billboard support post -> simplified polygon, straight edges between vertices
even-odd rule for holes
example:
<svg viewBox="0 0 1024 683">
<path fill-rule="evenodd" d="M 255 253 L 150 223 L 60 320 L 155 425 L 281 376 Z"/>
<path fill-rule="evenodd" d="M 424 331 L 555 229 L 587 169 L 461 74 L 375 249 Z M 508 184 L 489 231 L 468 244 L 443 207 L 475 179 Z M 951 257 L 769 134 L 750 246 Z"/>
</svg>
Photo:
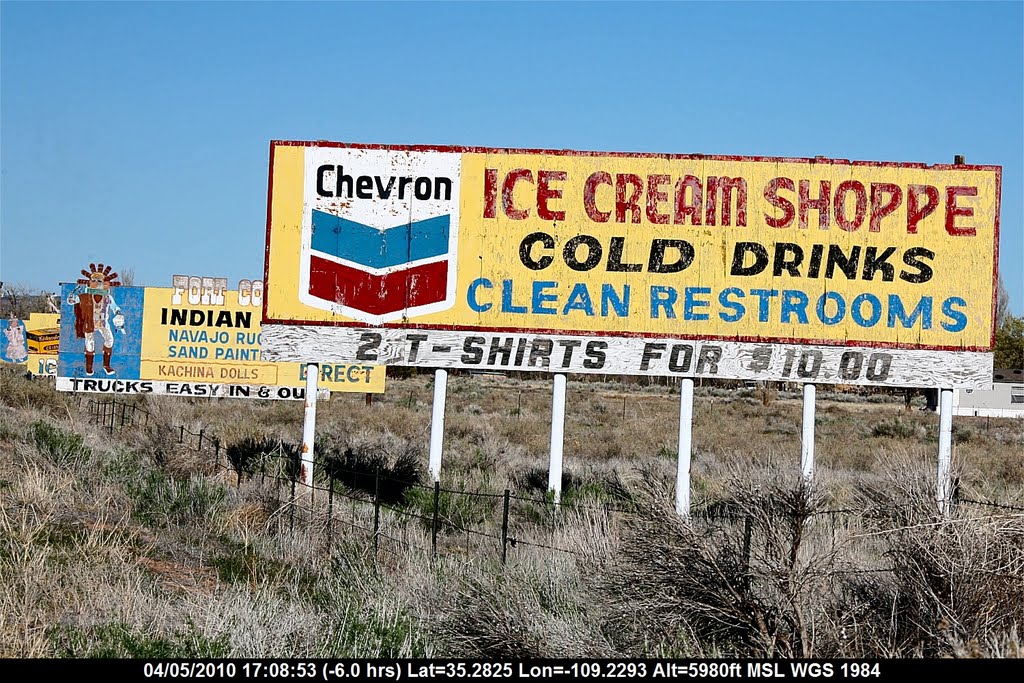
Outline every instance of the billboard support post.
<svg viewBox="0 0 1024 683">
<path fill-rule="evenodd" d="M 801 466 L 801 470 L 804 481 L 809 483 L 813 477 L 814 465 L 815 400 L 816 388 L 814 384 L 806 383 L 803 387 L 803 396 Z"/>
<path fill-rule="evenodd" d="M 940 388 L 938 406 L 939 420 L 938 456 L 937 467 L 937 490 L 936 494 L 939 513 L 945 518 L 950 512 L 949 499 L 951 489 L 950 480 L 952 444 L 952 388 Z M 965 164 L 965 156 L 960 154 L 954 156 L 953 162 L 956 167 Z"/>
<path fill-rule="evenodd" d="M 554 504 L 556 509 L 560 503 L 561 494 L 565 412 L 566 390 L 566 375 L 558 372 L 554 377 L 554 384 L 552 406 L 552 418 L 550 448 L 548 490 L 552 492 Z"/>
<path fill-rule="evenodd" d="M 944 516 L 949 514 L 950 480 L 952 441 L 952 389 L 940 388 L 939 411 L 939 448 L 937 474 L 937 501 L 940 514 Z"/>
<path fill-rule="evenodd" d="M 692 443 L 693 398 L 694 383 L 691 378 L 682 378 L 680 392 L 677 476 L 675 502 L 677 514 L 688 519 L 690 513 L 690 475 Z"/>
<path fill-rule="evenodd" d="M 306 366 L 306 378 L 303 432 L 301 452 L 301 478 L 304 485 L 312 487 L 313 479 L 313 464 L 316 412 L 317 392 L 319 373 L 319 364 L 309 362 Z"/>
<path fill-rule="evenodd" d="M 439 482 L 443 440 L 447 379 L 447 371 L 443 369 L 435 369 L 434 380 L 429 458 L 429 470 L 434 483 Z"/>
</svg>

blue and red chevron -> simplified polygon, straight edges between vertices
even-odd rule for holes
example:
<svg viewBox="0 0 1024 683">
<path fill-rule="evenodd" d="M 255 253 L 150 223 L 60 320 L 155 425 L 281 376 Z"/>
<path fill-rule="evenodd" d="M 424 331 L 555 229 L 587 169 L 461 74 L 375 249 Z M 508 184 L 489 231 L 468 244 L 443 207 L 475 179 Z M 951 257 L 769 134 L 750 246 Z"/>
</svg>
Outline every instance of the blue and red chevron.
<svg viewBox="0 0 1024 683">
<path fill-rule="evenodd" d="M 444 301 L 447 295 L 450 254 L 450 215 L 443 215 L 382 229 L 313 209 L 312 214 L 312 231 L 309 270 L 309 294 L 372 315 L 381 315 Z"/>
</svg>

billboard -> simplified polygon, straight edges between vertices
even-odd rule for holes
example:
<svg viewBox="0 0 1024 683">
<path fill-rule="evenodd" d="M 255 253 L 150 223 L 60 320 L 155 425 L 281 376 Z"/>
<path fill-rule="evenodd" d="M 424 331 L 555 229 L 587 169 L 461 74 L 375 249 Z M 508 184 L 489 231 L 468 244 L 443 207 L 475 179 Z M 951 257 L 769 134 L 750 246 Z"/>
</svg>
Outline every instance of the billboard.
<svg viewBox="0 0 1024 683">
<path fill-rule="evenodd" d="M 25 366 L 26 373 L 36 376 L 56 376 L 56 363 L 59 341 L 58 314 L 30 313 L 28 320 L 18 320 L 13 314 L 0 322 L 0 362 Z"/>
<path fill-rule="evenodd" d="M 24 321 L 18 319 L 15 315 L 11 314 L 8 318 L 0 320 L 0 362 L 14 364 L 24 364 L 28 359 L 28 351 L 26 327 Z"/>
<path fill-rule="evenodd" d="M 276 141 L 270 147 L 263 351 L 267 359 L 296 360 L 343 358 L 404 365 L 782 380 L 903 386 L 989 386 L 991 376 L 1001 168 L 994 166 L 940 165 L 813 159 L 723 157 L 562 151 L 415 147 Z"/>
<path fill-rule="evenodd" d="M 302 400 L 305 396 L 305 364 L 296 362 L 268 362 L 260 356 L 262 281 L 241 280 L 237 289 L 228 289 L 227 279 L 175 276 L 172 288 L 112 286 L 100 289 L 83 282 L 62 285 L 62 305 L 57 390 L 109 393 L 146 393 L 195 396 Z M 386 369 L 369 364 L 325 363 L 320 368 L 319 394 L 325 397 L 331 392 L 383 393 Z M 89 302 L 93 310 L 86 310 L 82 303 Z"/>
<path fill-rule="evenodd" d="M 26 323 L 26 332 L 28 356 L 26 363 L 27 372 L 34 376 L 56 377 L 57 372 L 57 365 L 59 346 L 60 328 L 59 315 L 54 313 L 31 313 Z"/>
</svg>

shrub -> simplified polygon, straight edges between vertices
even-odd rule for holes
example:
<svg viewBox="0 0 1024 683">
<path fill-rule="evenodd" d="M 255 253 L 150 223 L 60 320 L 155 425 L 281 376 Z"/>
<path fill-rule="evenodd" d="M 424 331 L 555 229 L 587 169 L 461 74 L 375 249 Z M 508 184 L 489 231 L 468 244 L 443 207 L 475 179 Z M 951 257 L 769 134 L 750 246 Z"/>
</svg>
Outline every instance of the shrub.
<svg viewBox="0 0 1024 683">
<path fill-rule="evenodd" d="M 225 500 L 225 492 L 223 487 L 209 484 L 206 479 L 199 475 L 180 480 L 173 478 L 158 470 L 153 470 L 146 473 L 141 483 L 127 485 L 126 489 L 136 500 L 135 513 L 142 522 L 157 527 L 164 527 L 173 524 L 187 524 L 204 519 L 220 510 Z"/>
<path fill-rule="evenodd" d="M 872 435 L 878 437 L 901 438 L 911 438 L 915 436 L 917 432 L 917 428 L 913 423 L 904 421 L 898 416 L 890 420 L 872 425 Z"/>
<path fill-rule="evenodd" d="M 961 425 L 954 423 L 952 426 L 952 438 L 955 443 L 967 443 L 975 440 L 978 435 L 971 427 Z"/>
<path fill-rule="evenodd" d="M 255 440 L 255 444 L 238 448 L 235 456 L 239 458 L 238 466 L 243 467 L 243 472 L 254 473 L 257 462 L 260 466 L 260 471 L 273 478 L 283 478 L 289 481 L 299 481 L 301 474 L 301 446 L 297 443 L 280 440 L 270 439 L 268 440 Z M 232 467 L 238 471 L 233 462 Z"/>
<path fill-rule="evenodd" d="M 121 659 L 224 658 L 230 655 L 229 637 L 225 633 L 213 640 L 196 631 L 191 623 L 188 630 L 182 630 L 169 637 L 138 632 L 125 623 L 112 623 L 85 629 L 67 626 L 51 628 L 47 633 L 59 658 L 79 658 Z"/>
<path fill-rule="evenodd" d="M 264 437 L 249 436 L 227 446 L 226 455 L 231 466 L 240 476 L 251 476 L 267 457 L 281 449 L 282 444 L 280 440 Z"/>
<path fill-rule="evenodd" d="M 974 643 L 973 648 L 989 648 L 1013 633 L 1024 620 L 1024 580 L 1018 568 L 1024 547 L 1024 528 L 1014 515 L 975 517 L 968 515 L 937 524 L 932 496 L 934 483 L 928 470 L 913 470 L 908 466 L 894 478 L 895 484 L 862 484 L 857 491 L 859 502 L 866 510 L 864 517 L 873 527 L 888 531 L 880 536 L 882 553 L 892 570 L 872 582 L 877 610 L 866 622 L 888 626 L 884 641 L 891 649 L 885 656 L 949 657 L 966 644 Z"/>
<path fill-rule="evenodd" d="M 83 437 L 78 433 L 66 430 L 44 421 L 36 421 L 32 426 L 32 438 L 38 450 L 49 457 L 54 464 L 65 467 L 88 459 L 92 453 L 91 449 L 85 445 Z"/>
<path fill-rule="evenodd" d="M 219 555 L 212 556 L 207 563 L 217 571 L 219 580 L 229 583 L 255 584 L 272 582 L 286 576 L 289 568 L 285 562 L 272 558 L 263 556 L 250 546 L 229 547 L 234 551 Z"/>
<path fill-rule="evenodd" d="M 808 627 L 830 613 L 831 575 L 826 569 L 832 548 L 812 549 L 808 523 L 821 503 L 816 491 L 798 484 L 794 487 L 781 479 L 768 484 L 740 483 L 717 521 L 683 520 L 653 488 L 647 492 L 652 502 L 628 520 L 628 534 L 610 571 L 595 581 L 610 604 L 605 633 L 629 656 L 676 656 L 697 654 L 723 656 L 808 657 L 818 654 L 817 632 Z"/>
<path fill-rule="evenodd" d="M 443 534 L 462 534 L 468 529 L 474 529 L 490 520 L 500 519 L 500 510 L 501 498 L 493 496 L 481 496 L 474 493 L 440 489 L 437 500 L 438 531 Z M 411 488 L 406 500 L 413 509 L 417 511 L 424 530 L 432 530 L 434 510 L 434 490 L 424 487 Z"/>
<path fill-rule="evenodd" d="M 379 495 L 381 502 L 388 504 L 396 504 L 404 501 L 407 493 L 412 487 L 419 483 L 422 477 L 421 467 L 415 455 L 408 451 L 399 453 L 390 465 L 384 453 L 362 449 L 347 448 L 341 452 L 328 449 L 324 462 L 324 469 L 328 475 L 351 489 L 363 491 L 371 495 Z"/>
<path fill-rule="evenodd" d="M 561 483 L 562 505 L 572 505 L 574 501 L 582 501 L 588 498 L 609 502 L 622 503 L 630 503 L 633 499 L 632 494 L 621 479 L 618 472 L 614 470 L 599 474 L 577 475 L 565 468 L 562 473 Z M 514 486 L 520 490 L 541 492 L 548 495 L 548 471 L 541 467 L 530 467 L 518 473 L 513 479 Z"/>
<path fill-rule="evenodd" d="M 513 477 L 514 484 L 521 490 L 544 492 L 548 491 L 549 473 L 546 468 L 534 466 L 521 471 Z M 570 469 L 563 469 L 561 479 L 561 491 L 565 493 L 578 487 L 581 483 Z"/>
<path fill-rule="evenodd" d="M 67 414 L 72 406 L 70 394 L 56 391 L 52 378 L 26 376 L 23 366 L 0 364 L 0 402 L 11 407 L 40 409 L 51 415 Z"/>
</svg>

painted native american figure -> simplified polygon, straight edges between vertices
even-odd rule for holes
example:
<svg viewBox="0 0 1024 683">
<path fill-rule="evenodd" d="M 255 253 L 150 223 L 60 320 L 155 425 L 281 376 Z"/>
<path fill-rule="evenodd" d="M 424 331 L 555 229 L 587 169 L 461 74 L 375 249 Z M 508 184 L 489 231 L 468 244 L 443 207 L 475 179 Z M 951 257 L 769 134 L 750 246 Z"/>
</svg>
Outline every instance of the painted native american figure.
<svg viewBox="0 0 1024 683">
<path fill-rule="evenodd" d="M 85 338 L 85 368 L 87 376 L 93 374 L 96 335 L 102 337 L 102 360 L 104 372 L 108 375 L 116 374 L 111 365 L 114 341 L 114 337 L 111 326 L 123 335 L 124 317 L 113 296 L 113 289 L 120 286 L 117 273 L 112 271 L 111 267 L 98 262 L 81 271 L 84 277 L 77 280 L 77 285 L 68 298 L 68 304 L 74 306 L 76 338 Z"/>
</svg>

